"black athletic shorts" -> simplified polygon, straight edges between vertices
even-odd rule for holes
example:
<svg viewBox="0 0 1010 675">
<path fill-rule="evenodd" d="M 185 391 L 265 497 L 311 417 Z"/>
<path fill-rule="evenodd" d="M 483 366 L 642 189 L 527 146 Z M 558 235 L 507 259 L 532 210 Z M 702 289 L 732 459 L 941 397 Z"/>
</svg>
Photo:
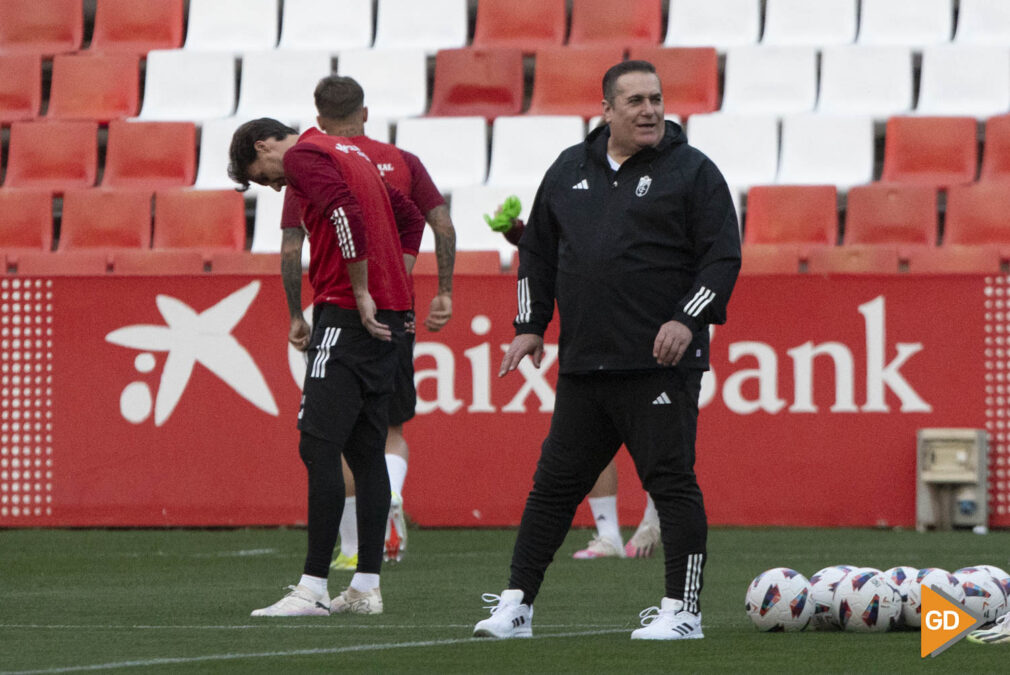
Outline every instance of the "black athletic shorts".
<svg viewBox="0 0 1010 675">
<path fill-rule="evenodd" d="M 413 357 L 415 338 L 414 333 L 408 333 L 405 340 L 396 343 L 396 353 L 397 365 L 396 369 L 394 391 L 390 399 L 389 410 L 389 426 L 395 426 L 401 425 L 414 417 L 417 399 L 414 377 Z"/>
</svg>

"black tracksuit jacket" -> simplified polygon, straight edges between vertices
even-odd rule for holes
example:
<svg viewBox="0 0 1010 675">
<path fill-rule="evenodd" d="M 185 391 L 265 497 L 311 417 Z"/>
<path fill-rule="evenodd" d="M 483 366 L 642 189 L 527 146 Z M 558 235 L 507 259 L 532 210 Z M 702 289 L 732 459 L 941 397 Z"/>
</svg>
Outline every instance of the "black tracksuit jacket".
<svg viewBox="0 0 1010 675">
<path fill-rule="evenodd" d="M 672 318 L 688 326 L 695 336 L 678 367 L 708 368 L 709 324 L 725 323 L 727 304 L 740 268 L 741 254 L 738 221 L 725 180 L 713 162 L 687 142 L 680 125 L 667 121 L 664 137 L 656 148 L 645 148 L 626 160 L 615 174 L 606 157 L 609 126 L 595 128 L 583 143 L 566 149 L 549 168 L 537 192 L 519 247 L 517 334 L 531 333 L 543 336 L 557 303 L 560 320 L 560 374 L 660 368 L 651 352 L 660 326 Z"/>
</svg>

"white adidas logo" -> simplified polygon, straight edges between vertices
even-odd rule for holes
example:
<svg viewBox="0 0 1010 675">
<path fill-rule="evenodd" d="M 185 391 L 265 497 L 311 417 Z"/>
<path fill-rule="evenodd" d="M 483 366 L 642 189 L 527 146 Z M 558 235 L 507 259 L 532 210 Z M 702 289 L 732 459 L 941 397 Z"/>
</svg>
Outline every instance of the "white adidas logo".
<svg viewBox="0 0 1010 675">
<path fill-rule="evenodd" d="M 652 405 L 669 405 L 673 403 L 664 390 L 652 403 Z"/>
<path fill-rule="evenodd" d="M 585 178 L 578 183 L 572 186 L 572 190 L 588 190 L 589 188 L 588 182 Z"/>
</svg>

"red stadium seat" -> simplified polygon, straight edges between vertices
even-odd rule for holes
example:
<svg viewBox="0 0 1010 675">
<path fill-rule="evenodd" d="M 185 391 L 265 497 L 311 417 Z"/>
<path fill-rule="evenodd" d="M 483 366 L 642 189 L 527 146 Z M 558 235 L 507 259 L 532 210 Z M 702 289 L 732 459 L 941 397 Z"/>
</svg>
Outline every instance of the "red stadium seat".
<svg viewBox="0 0 1010 675">
<path fill-rule="evenodd" d="M 0 190 L 0 249 L 6 250 L 15 249 L 29 249 L 47 251 L 51 250 L 53 234 L 52 194 L 46 190 L 5 188 Z"/>
<path fill-rule="evenodd" d="M 5 187 L 30 187 L 50 190 L 57 193 L 76 187 L 92 187 L 95 183 L 97 168 L 97 123 L 93 121 L 37 121 L 33 122 L 16 122 L 11 125 L 9 153 L 6 176 L 4 182 Z"/>
<path fill-rule="evenodd" d="M 485 275 L 489 274 L 496 275 L 501 272 L 501 259 L 498 251 L 456 251 L 453 275 Z M 412 274 L 419 275 L 438 275 L 437 260 L 434 252 L 419 252 Z"/>
<path fill-rule="evenodd" d="M 602 76 L 609 68 L 622 60 L 623 49 L 616 47 L 562 47 L 537 50 L 532 94 L 528 114 L 547 115 L 580 115 L 586 119 L 601 114 L 602 90 L 601 86 Z"/>
<path fill-rule="evenodd" d="M 121 187 L 142 188 L 152 190 L 193 185 L 196 169 L 196 131 L 193 122 L 130 122 L 118 120 L 110 123 L 109 128 L 105 169 L 101 185 L 105 187 Z"/>
<path fill-rule="evenodd" d="M 684 48 L 670 48 L 638 46 L 632 48 L 629 55 L 631 59 L 650 61 L 655 67 L 663 87 L 664 109 L 666 114 L 677 114 L 683 119 L 693 114 L 714 112 L 719 108 L 718 52 L 712 47 Z"/>
<path fill-rule="evenodd" d="M 899 255 L 896 247 L 881 245 L 844 245 L 829 247 L 819 247 L 811 250 L 807 262 L 807 271 L 812 274 L 895 274 L 899 272 Z"/>
<path fill-rule="evenodd" d="M 887 121 L 882 182 L 909 183 L 929 186 L 938 189 L 945 189 L 953 185 L 969 183 L 975 180 L 977 168 L 978 144 L 976 119 L 969 117 L 921 117 L 899 116 L 891 118 Z"/>
<path fill-rule="evenodd" d="M 928 186 L 871 184 L 853 187 L 848 191 L 844 240 L 846 244 L 902 244 L 935 246 L 938 237 L 937 191 Z"/>
<path fill-rule="evenodd" d="M 121 275 L 202 275 L 204 271 L 204 262 L 203 257 L 199 251 L 183 249 L 169 249 L 157 250 L 146 249 L 142 250 L 117 250 L 112 252 L 111 257 L 113 273 Z"/>
<path fill-rule="evenodd" d="M 3 0 L 0 4 L 0 52 L 26 52 L 40 54 L 47 57 L 61 53 L 72 52 L 80 48 L 83 36 L 83 5 L 81 0 Z"/>
<path fill-rule="evenodd" d="M 835 246 L 837 239 L 838 222 L 837 213 L 837 192 L 835 186 L 765 186 L 754 186 L 748 191 L 744 242 L 751 244 L 810 244 Z"/>
<path fill-rule="evenodd" d="M 245 250 L 246 228 L 243 195 L 235 190 L 178 190 L 157 191 L 155 197 L 155 219 L 153 241 L 153 248 L 192 248 L 202 250 L 206 257 L 218 250 Z"/>
<path fill-rule="evenodd" d="M 142 56 L 152 49 L 172 49 L 181 47 L 184 23 L 183 0 L 145 0 L 141 2 L 134 0 L 97 0 L 95 12 L 93 35 L 90 44 L 90 50 L 124 52 Z"/>
<path fill-rule="evenodd" d="M 484 48 L 518 48 L 531 55 L 538 49 L 564 45 L 567 26 L 566 0 L 481 0 L 477 5 L 476 20 L 472 46 Z"/>
<path fill-rule="evenodd" d="M 3 75 L 0 79 L 0 125 L 6 125 L 15 121 L 35 120 L 39 115 L 42 97 L 42 60 L 38 54 L 14 54 L 0 53 L 0 71 Z"/>
<path fill-rule="evenodd" d="M 805 269 L 807 255 L 803 252 L 799 246 L 784 244 L 744 244 L 742 248 L 742 262 L 740 275 L 795 274 Z"/>
<path fill-rule="evenodd" d="M 136 190 L 111 190 L 99 188 L 69 190 L 64 194 L 61 227 L 58 247 L 60 251 L 84 248 L 101 249 L 128 248 L 149 249 L 151 242 L 151 204 L 152 192 Z"/>
<path fill-rule="evenodd" d="M 1000 180 L 1005 181 L 1010 180 L 1010 114 L 991 117 L 985 123 L 985 142 L 979 181 L 987 181 Z"/>
<path fill-rule="evenodd" d="M 432 98 L 428 115 L 433 116 L 482 116 L 491 119 L 500 115 L 516 115 L 522 111 L 524 91 L 523 53 L 517 49 L 483 49 L 467 48 L 440 50 L 436 56 Z"/>
<path fill-rule="evenodd" d="M 92 55 L 71 54 L 67 55 L 57 55 L 53 60 L 51 93 L 46 118 L 55 120 L 94 119 L 102 123 L 114 119 L 136 115 L 139 110 L 139 57 L 127 54 Z"/>
<path fill-rule="evenodd" d="M 281 257 L 279 253 L 254 253 L 246 251 L 217 251 L 210 256 L 210 272 L 220 274 L 280 275 Z"/>
<path fill-rule="evenodd" d="M 72 251 L 38 252 L 27 252 L 19 255 L 9 266 L 9 270 L 13 269 L 18 274 L 24 276 L 30 275 L 39 276 L 74 276 L 81 275 L 86 276 L 105 275 L 109 268 L 109 253 L 104 250 L 76 250 Z"/>
<path fill-rule="evenodd" d="M 992 274 L 1007 273 L 998 245 L 981 245 L 973 246 L 948 244 L 939 247 L 913 247 L 908 249 L 906 258 L 907 272 L 915 274 Z"/>
<path fill-rule="evenodd" d="M 1010 193 L 1004 184 L 993 182 L 951 188 L 948 193 L 943 241 L 943 245 L 997 245 L 1004 258 L 1010 257 L 1010 220 L 1007 216 L 1010 211 Z"/>
<path fill-rule="evenodd" d="M 655 45 L 661 42 L 663 25 L 661 0 L 635 0 L 628 2 L 616 3 L 612 0 L 572 0 L 571 29 L 568 42 L 570 46 L 615 46 L 625 49 L 630 46 L 640 44 Z"/>
</svg>

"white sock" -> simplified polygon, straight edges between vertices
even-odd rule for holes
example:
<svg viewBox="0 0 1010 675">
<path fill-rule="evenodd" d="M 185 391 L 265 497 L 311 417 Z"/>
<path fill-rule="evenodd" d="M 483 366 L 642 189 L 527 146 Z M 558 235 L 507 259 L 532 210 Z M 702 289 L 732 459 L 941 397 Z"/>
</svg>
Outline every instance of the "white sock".
<svg viewBox="0 0 1010 675">
<path fill-rule="evenodd" d="M 360 592 L 366 592 L 379 587 L 380 574 L 358 573 L 356 572 L 353 576 L 349 586 Z"/>
<path fill-rule="evenodd" d="M 599 537 L 610 541 L 620 548 L 624 545 L 620 531 L 617 513 L 617 495 L 593 498 L 588 499 Z"/>
<path fill-rule="evenodd" d="M 339 527 L 340 541 L 340 550 L 342 554 L 348 557 L 352 557 L 357 554 L 358 544 L 358 537 L 356 515 L 356 497 L 347 497 L 345 500 L 344 508 Z"/>
<path fill-rule="evenodd" d="M 328 596 L 328 588 L 327 579 L 303 574 L 300 579 L 298 585 L 307 588 L 318 596 Z"/>
<path fill-rule="evenodd" d="M 391 491 L 395 492 L 402 497 L 402 491 L 407 472 L 407 460 L 395 454 L 386 454 L 385 459 L 390 482 Z"/>
<path fill-rule="evenodd" d="M 647 495 L 647 503 L 642 519 L 642 523 L 650 522 L 658 526 L 659 522 L 658 513 L 651 495 Z"/>
</svg>

